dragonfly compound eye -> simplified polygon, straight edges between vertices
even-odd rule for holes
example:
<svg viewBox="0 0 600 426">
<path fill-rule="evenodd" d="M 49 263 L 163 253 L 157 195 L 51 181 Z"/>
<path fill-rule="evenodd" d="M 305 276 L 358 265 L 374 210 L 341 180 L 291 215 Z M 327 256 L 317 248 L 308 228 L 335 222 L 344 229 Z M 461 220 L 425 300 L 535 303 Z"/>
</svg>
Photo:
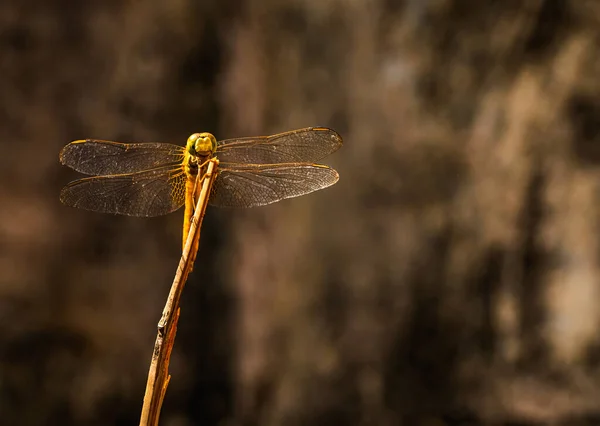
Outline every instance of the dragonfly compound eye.
<svg viewBox="0 0 600 426">
<path fill-rule="evenodd" d="M 213 155 L 215 152 L 217 143 L 215 138 L 212 134 L 208 133 L 195 133 L 188 138 L 187 144 L 187 148 L 190 153 L 195 155 L 204 157 Z"/>
</svg>

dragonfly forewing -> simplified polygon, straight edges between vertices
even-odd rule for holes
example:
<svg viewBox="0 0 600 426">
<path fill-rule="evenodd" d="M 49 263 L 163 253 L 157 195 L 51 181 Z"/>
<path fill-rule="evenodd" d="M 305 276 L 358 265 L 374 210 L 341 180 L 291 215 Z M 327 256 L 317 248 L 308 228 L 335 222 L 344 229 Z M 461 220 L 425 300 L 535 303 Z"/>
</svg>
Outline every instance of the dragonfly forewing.
<svg viewBox="0 0 600 426">
<path fill-rule="evenodd" d="M 184 147 L 166 143 L 123 143 L 91 139 L 71 142 L 62 149 L 60 156 L 61 163 L 81 173 L 92 175 L 108 175 L 132 173 L 142 171 L 169 164 L 181 164 L 184 157 Z"/>
<path fill-rule="evenodd" d="M 220 162 L 248 164 L 269 164 L 302 162 L 313 163 L 320 160 L 338 149 L 342 146 L 342 139 L 334 130 L 321 127 L 311 127 L 267 136 L 247 137 L 218 141 L 216 155 Z"/>
</svg>

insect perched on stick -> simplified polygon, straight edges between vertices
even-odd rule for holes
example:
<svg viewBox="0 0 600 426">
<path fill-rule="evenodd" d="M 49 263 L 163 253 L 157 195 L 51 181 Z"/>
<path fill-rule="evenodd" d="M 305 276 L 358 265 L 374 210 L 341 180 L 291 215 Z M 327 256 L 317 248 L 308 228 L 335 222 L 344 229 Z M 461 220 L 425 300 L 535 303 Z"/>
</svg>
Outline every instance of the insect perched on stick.
<svg viewBox="0 0 600 426">
<path fill-rule="evenodd" d="M 71 182 L 61 190 L 60 200 L 66 205 L 99 212 L 146 217 L 168 214 L 185 205 L 182 256 L 161 317 L 150 366 L 140 421 L 140 425 L 157 425 L 162 404 L 170 378 L 168 368 L 179 316 L 179 301 L 187 278 L 192 269 L 199 243 L 201 222 L 208 204 L 223 207 L 255 207 L 306 194 L 335 184 L 340 176 L 330 167 L 314 163 L 340 148 L 343 140 L 334 130 L 320 127 L 311 127 L 268 136 L 238 138 L 219 141 L 210 133 L 196 133 L 190 136 L 185 147 L 164 143 L 123 143 L 91 139 L 74 141 L 64 147 L 60 154 L 61 163 L 90 176 Z"/>
</svg>

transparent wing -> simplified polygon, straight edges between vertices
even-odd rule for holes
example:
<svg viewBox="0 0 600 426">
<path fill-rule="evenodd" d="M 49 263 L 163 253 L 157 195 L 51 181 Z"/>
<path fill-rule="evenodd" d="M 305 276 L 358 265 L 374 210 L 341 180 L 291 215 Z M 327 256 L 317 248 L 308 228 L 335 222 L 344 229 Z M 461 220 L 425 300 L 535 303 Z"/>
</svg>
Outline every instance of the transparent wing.
<svg viewBox="0 0 600 426">
<path fill-rule="evenodd" d="M 92 175 L 107 175 L 133 173 L 169 164 L 182 163 L 184 156 L 184 147 L 165 143 L 138 143 L 126 144 L 117 142 L 89 139 L 72 142 L 65 146 L 60 153 L 60 159 L 61 163 L 81 173 Z"/>
<path fill-rule="evenodd" d="M 223 167 L 219 166 L 217 175 L 209 201 L 211 205 L 221 207 L 253 207 L 273 203 L 284 199 L 303 195 L 332 185 L 338 181 L 339 175 L 335 170 L 325 166 L 306 163 L 289 163 L 287 164 L 276 164 L 247 166 Z"/>
<path fill-rule="evenodd" d="M 158 216 L 170 213 L 181 207 L 185 201 L 185 192 L 186 176 L 180 165 L 179 168 L 163 167 L 136 173 L 107 176 L 90 177 L 74 181 L 70 183 L 62 189 L 60 196 L 61 201 L 68 206 L 99 212 L 144 217 Z"/>
<path fill-rule="evenodd" d="M 221 163 L 269 164 L 301 162 L 314 163 L 342 147 L 342 138 L 334 130 L 320 127 L 311 127 L 268 136 L 247 137 L 218 141 L 216 155 Z"/>
</svg>

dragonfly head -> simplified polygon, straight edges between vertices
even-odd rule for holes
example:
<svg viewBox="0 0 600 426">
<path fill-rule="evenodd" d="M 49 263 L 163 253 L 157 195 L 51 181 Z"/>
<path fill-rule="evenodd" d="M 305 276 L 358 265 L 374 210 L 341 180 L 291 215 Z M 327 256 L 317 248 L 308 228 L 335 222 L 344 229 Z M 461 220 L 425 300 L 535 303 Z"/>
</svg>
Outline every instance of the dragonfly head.
<svg viewBox="0 0 600 426">
<path fill-rule="evenodd" d="M 216 151 L 217 143 L 216 138 L 212 134 L 204 132 L 206 133 L 195 133 L 190 136 L 187 141 L 186 148 L 189 153 L 194 156 L 204 157 L 208 157 L 213 155 Z"/>
</svg>

